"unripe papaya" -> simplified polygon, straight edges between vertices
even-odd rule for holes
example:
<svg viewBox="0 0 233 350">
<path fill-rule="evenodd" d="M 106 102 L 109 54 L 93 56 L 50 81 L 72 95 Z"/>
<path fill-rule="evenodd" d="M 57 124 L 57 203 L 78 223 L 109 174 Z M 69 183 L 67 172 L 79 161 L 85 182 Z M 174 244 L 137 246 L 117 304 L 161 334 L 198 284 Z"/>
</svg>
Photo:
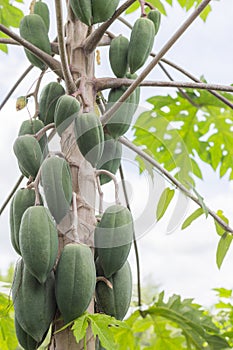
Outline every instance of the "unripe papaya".
<svg viewBox="0 0 233 350">
<path fill-rule="evenodd" d="M 135 90 L 119 108 L 113 115 L 107 123 L 106 127 L 111 136 L 116 139 L 120 136 L 124 135 L 130 127 L 135 110 L 137 106 L 136 101 L 136 95 Z M 108 96 L 108 100 L 107 109 L 110 109 L 117 100 L 123 95 L 127 88 L 123 86 L 115 89 L 111 89 Z"/>
<path fill-rule="evenodd" d="M 70 0 L 70 5 L 74 14 L 80 21 L 84 23 L 88 26 L 91 26 L 92 24 L 92 0 Z"/>
<path fill-rule="evenodd" d="M 130 38 L 129 46 L 128 51 L 128 61 L 130 69 L 130 73 L 135 73 L 139 68 L 143 66 L 149 56 L 153 46 L 154 41 L 155 31 L 154 25 L 152 21 L 144 17 L 137 19 L 133 26 Z"/>
<path fill-rule="evenodd" d="M 25 264 L 30 273 L 41 283 L 45 282 L 49 274 L 53 270 L 58 252 L 58 235 L 56 227 L 48 209 L 42 206 L 32 206 L 25 211 L 22 218 L 19 235 L 19 242 L 21 254 Z"/>
<path fill-rule="evenodd" d="M 114 38 L 111 42 L 109 52 L 109 59 L 111 67 L 112 70 L 116 77 L 121 78 L 125 76 L 128 66 L 128 61 L 127 59 L 129 42 L 127 38 L 121 35 L 119 36 Z"/>
<path fill-rule="evenodd" d="M 35 191 L 32 189 L 22 188 L 17 191 L 12 199 L 10 206 L 10 224 L 11 242 L 13 247 L 18 254 L 21 255 L 21 253 L 19 243 L 19 233 L 22 217 L 27 208 L 32 207 L 35 203 Z"/>
<path fill-rule="evenodd" d="M 111 316 L 115 317 L 117 319 L 122 320 L 125 316 L 129 308 L 131 300 L 132 294 L 132 278 L 131 269 L 127 260 L 119 270 L 109 278 L 109 281 L 112 285 L 112 289 L 102 281 L 98 281 L 96 285 L 96 294 L 97 307 L 99 311 Z M 101 269 L 97 261 L 97 276 L 103 275 Z"/>
<path fill-rule="evenodd" d="M 88 246 L 80 244 L 67 244 L 62 251 L 57 267 L 55 281 L 55 289 L 57 304 L 62 316 L 63 316 L 65 324 L 72 321 L 82 315 L 86 311 L 91 301 L 95 289 L 96 279 L 96 273 L 94 259 L 91 250 Z"/>
<path fill-rule="evenodd" d="M 56 104 L 54 118 L 55 125 L 57 131 L 60 136 L 73 121 L 77 116 L 78 113 L 80 109 L 80 104 L 78 100 L 72 96 L 66 95 L 62 95 L 58 100 Z"/>
<path fill-rule="evenodd" d="M 36 1 L 34 5 L 33 13 L 39 15 L 41 17 L 45 24 L 48 33 L 49 30 L 50 24 L 50 15 L 48 5 L 44 2 L 40 0 L 38 1 Z"/>
<path fill-rule="evenodd" d="M 44 337 L 45 333 L 47 333 L 51 323 L 54 318 L 56 310 L 54 275 L 51 273 L 45 283 L 40 284 L 36 278 L 32 276 L 21 259 L 16 266 L 12 288 L 12 294 L 15 313 L 15 316 L 21 328 L 37 342 L 40 343 Z"/>
<path fill-rule="evenodd" d="M 44 123 L 41 120 L 37 119 L 30 119 L 23 121 L 23 122 L 20 127 L 18 134 L 18 136 L 20 136 L 28 134 L 34 135 L 35 134 L 44 127 Z M 46 134 L 44 134 L 39 141 L 40 146 L 43 154 L 43 157 L 47 156 L 48 152 L 48 140 Z"/>
<path fill-rule="evenodd" d="M 40 145 L 38 141 L 31 135 L 21 135 L 23 136 L 18 136 L 15 141 L 13 147 L 14 152 L 18 160 L 18 161 L 25 171 L 29 174 L 34 178 L 35 178 L 40 167 L 43 157 Z"/>
<path fill-rule="evenodd" d="M 120 269 L 124 264 L 127 259 L 131 246 L 133 238 L 133 221 L 132 216 L 129 210 L 125 207 L 121 205 L 112 205 L 106 209 L 100 221 L 97 225 L 94 234 L 94 241 L 98 256 L 100 265 L 103 268 L 104 274 L 107 278 L 110 277 Z"/>
<path fill-rule="evenodd" d="M 152 10 L 148 13 L 147 18 L 151 20 L 154 24 L 155 31 L 155 35 L 156 35 L 159 29 L 161 20 L 161 13 L 156 9 L 154 10 Z"/>
<path fill-rule="evenodd" d="M 105 139 L 104 144 L 104 148 L 102 156 L 99 161 L 97 165 L 97 169 L 101 169 L 109 171 L 113 174 L 116 174 L 121 162 L 122 150 L 122 146 L 120 142 L 114 139 L 109 135 L 105 133 L 104 137 Z M 102 185 L 111 181 L 111 177 L 105 174 L 102 174 L 99 176 L 101 185 Z"/>
<path fill-rule="evenodd" d="M 119 0 L 104 0 L 106 1 L 100 0 L 92 0 L 92 10 L 93 20 L 93 24 L 105 22 L 107 20 L 113 15 L 119 3 Z"/>
<path fill-rule="evenodd" d="M 14 321 L 16 334 L 19 344 L 26 350 L 36 350 L 44 340 L 45 336 L 44 336 L 42 340 L 39 342 L 38 342 L 23 330 L 16 318 L 16 316 Z M 48 333 L 46 331 L 46 333 L 45 335 Z"/>
<path fill-rule="evenodd" d="M 48 207 L 57 224 L 62 220 L 69 211 L 72 198 L 72 182 L 70 169 L 68 163 L 63 159 L 56 156 L 52 156 L 44 161 L 41 167 L 41 184 L 42 184 L 46 201 Z"/>
<path fill-rule="evenodd" d="M 103 151 L 104 143 L 104 135 L 102 126 L 98 117 L 95 113 L 83 113 L 78 116 L 75 120 L 75 131 L 76 141 L 80 151 L 87 161 L 89 161 L 94 168 L 97 164 L 102 155 Z"/>
<path fill-rule="evenodd" d="M 50 82 L 43 88 L 39 97 L 39 119 L 43 121 L 45 125 L 49 124 L 54 122 L 54 116 L 56 104 L 58 100 L 61 96 L 65 94 L 65 91 L 62 85 L 56 82 Z"/>
<path fill-rule="evenodd" d="M 25 16 L 24 16 L 20 23 L 20 35 L 21 37 L 45 52 L 50 55 L 52 54 L 51 47 L 48 35 L 46 26 L 42 18 L 37 14 L 30 14 Z M 45 70 L 47 65 L 42 61 L 29 51 L 30 50 L 25 49 L 25 52 L 28 59 L 33 65 L 41 69 L 41 70 Z"/>
</svg>

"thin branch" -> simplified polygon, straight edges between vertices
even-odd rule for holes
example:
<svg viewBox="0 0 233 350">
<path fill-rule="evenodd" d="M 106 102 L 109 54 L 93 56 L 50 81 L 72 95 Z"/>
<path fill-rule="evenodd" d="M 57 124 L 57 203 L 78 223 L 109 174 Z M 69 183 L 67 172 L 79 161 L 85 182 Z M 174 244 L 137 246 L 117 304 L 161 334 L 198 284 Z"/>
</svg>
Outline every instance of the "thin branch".
<svg viewBox="0 0 233 350">
<path fill-rule="evenodd" d="M 121 143 L 135 152 L 141 157 L 147 161 L 151 164 L 158 170 L 160 174 L 164 175 L 175 187 L 182 191 L 182 193 L 193 201 L 199 206 L 202 207 L 202 204 L 197 197 L 196 197 L 183 185 L 165 169 L 153 158 L 141 149 L 126 138 L 124 137 L 120 137 L 119 140 Z M 210 216 L 212 216 L 224 230 L 233 235 L 233 228 L 232 228 L 225 222 L 213 211 L 207 207 L 206 208 L 206 209 Z"/>
<path fill-rule="evenodd" d="M 10 37 L 15 40 L 20 44 L 31 52 L 44 62 L 46 63 L 48 67 L 54 71 L 59 77 L 63 78 L 63 76 L 60 62 L 55 59 L 51 56 L 42 50 L 38 48 L 15 33 L 1 24 L 0 25 L 0 31 L 1 31 L 6 34 Z"/>
<path fill-rule="evenodd" d="M 17 181 L 15 185 L 8 196 L 0 209 L 0 215 L 1 215 L 8 204 L 13 196 L 20 185 L 22 181 L 24 178 L 24 177 L 22 174 Z"/>
<path fill-rule="evenodd" d="M 56 0 L 55 3 L 56 12 L 57 28 L 58 37 L 59 49 L 61 61 L 62 70 L 67 90 L 68 94 L 71 94 L 76 91 L 76 86 L 73 80 L 69 67 L 67 55 L 66 46 L 64 38 L 65 37 L 64 32 L 64 28 L 62 16 L 62 7 L 61 0 Z"/>
<path fill-rule="evenodd" d="M 32 69 L 35 66 L 31 65 L 30 65 L 20 77 L 16 82 L 9 92 L 0 105 L 0 110 L 1 110 L 12 95 L 18 86 L 27 75 Z"/>
<path fill-rule="evenodd" d="M 48 124 L 41 129 L 35 134 L 34 135 L 35 138 L 39 141 L 42 137 L 48 130 L 53 129 L 55 128 L 55 124 L 53 123 L 49 123 L 51 124 Z"/>
<path fill-rule="evenodd" d="M 209 84 L 201 82 L 202 83 L 188 82 L 166 81 L 147 81 L 143 80 L 139 85 L 141 86 L 148 87 L 163 87 L 186 88 L 208 90 L 210 89 L 218 91 L 223 91 L 233 93 L 233 86 L 229 86 L 217 84 Z M 116 88 L 117 88 L 123 85 L 126 86 L 131 86 L 132 84 L 135 80 L 124 78 L 115 78 L 109 77 L 111 78 L 102 78 L 96 79 L 96 87 L 97 91 L 101 91 L 105 89 Z"/>
<path fill-rule="evenodd" d="M 84 45 L 83 47 L 86 54 L 89 54 L 94 51 L 106 31 L 110 26 L 127 8 L 137 0 L 127 0 L 124 4 L 117 9 L 111 18 L 102 24 L 85 40 Z"/>
<path fill-rule="evenodd" d="M 113 106 L 101 117 L 101 121 L 104 126 L 107 122 L 118 109 L 121 105 L 121 103 L 125 101 L 140 84 L 145 78 L 153 69 L 160 60 L 167 52 L 176 42 L 189 27 L 209 3 L 212 0 L 204 0 L 193 12 L 165 44 L 155 57 L 142 72 L 129 87 L 125 92 Z"/>
<path fill-rule="evenodd" d="M 113 181 L 114 182 L 115 190 L 115 202 L 116 204 L 120 204 L 119 195 L 119 186 L 117 182 L 117 180 L 114 174 L 113 175 L 110 171 L 102 169 L 97 169 L 99 170 L 95 170 L 95 174 L 97 178 L 98 177 L 102 174 L 109 176 Z"/>
<path fill-rule="evenodd" d="M 136 266 L 137 274 L 137 283 L 138 301 L 138 306 L 140 307 L 142 303 L 141 296 L 141 284 L 140 267 L 140 263 L 138 247 L 135 232 L 135 230 L 133 230 L 134 249 L 135 253 Z M 125 179 L 123 171 L 122 164 L 121 164 L 119 168 L 120 175 L 121 179 L 122 186 L 125 199 L 126 205 L 130 212 L 131 212 L 130 204 L 129 202 L 127 190 L 125 184 Z"/>
<path fill-rule="evenodd" d="M 35 108 L 34 118 L 36 118 L 39 113 L 39 105 L 38 98 L 39 90 L 43 77 L 45 73 L 45 71 L 42 71 L 37 81 L 35 89 L 33 93 L 32 94 L 33 98 L 34 96 Z"/>
</svg>

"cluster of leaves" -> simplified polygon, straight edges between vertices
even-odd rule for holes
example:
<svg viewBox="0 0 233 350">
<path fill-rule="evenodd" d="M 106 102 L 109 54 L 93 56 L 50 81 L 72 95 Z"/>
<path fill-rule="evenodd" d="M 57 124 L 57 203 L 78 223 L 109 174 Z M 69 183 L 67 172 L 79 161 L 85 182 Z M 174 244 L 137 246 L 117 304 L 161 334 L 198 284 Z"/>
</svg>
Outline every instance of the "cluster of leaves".
<svg viewBox="0 0 233 350">
<path fill-rule="evenodd" d="M 172 0 L 149 0 L 150 4 L 152 5 L 160 11 L 163 15 L 167 15 L 166 8 L 165 4 L 170 4 L 168 5 L 172 6 L 174 1 Z M 200 4 L 202 0 L 177 0 L 177 1 L 181 7 L 185 9 L 187 11 L 194 7 L 196 7 Z M 209 4 L 200 15 L 200 18 L 205 22 L 208 16 L 208 15 L 211 11 L 211 7 Z M 128 14 L 133 12 L 137 9 L 138 9 L 140 5 L 139 2 L 134 2 L 129 9 L 125 12 Z"/>
<path fill-rule="evenodd" d="M 13 27 L 18 28 L 19 26 L 20 21 L 24 15 L 22 11 L 18 8 L 15 6 L 11 4 L 9 0 L 1 0 L 0 11 L 0 23 L 9 28 L 9 27 Z M 6 44 L 0 44 L 0 50 L 4 51 L 6 53 L 8 52 L 8 48 Z M 6 38 L 7 36 L 3 33 L 0 30 L 0 38 Z M 14 0 L 19 3 L 23 3 L 23 0 Z"/>
</svg>

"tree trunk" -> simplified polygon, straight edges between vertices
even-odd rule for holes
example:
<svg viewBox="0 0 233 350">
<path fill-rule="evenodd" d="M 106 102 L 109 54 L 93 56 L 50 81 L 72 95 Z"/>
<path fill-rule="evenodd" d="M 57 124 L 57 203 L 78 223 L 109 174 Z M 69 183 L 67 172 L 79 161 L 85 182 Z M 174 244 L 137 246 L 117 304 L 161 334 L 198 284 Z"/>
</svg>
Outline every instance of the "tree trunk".
<svg viewBox="0 0 233 350">
<path fill-rule="evenodd" d="M 95 173 L 93 167 L 84 158 L 81 154 L 77 146 L 72 125 L 63 133 L 61 140 L 61 149 L 70 165 L 72 176 L 73 186 L 73 190 L 76 194 L 78 229 L 78 237 L 74 236 L 72 227 L 73 221 L 71 215 L 67 215 L 58 228 L 60 233 L 60 250 L 69 242 L 77 239 L 93 248 L 94 244 L 93 239 L 93 234 L 96 222 L 95 213 L 95 200 L 96 194 Z M 82 93 L 82 100 L 85 111 L 94 110 L 95 92 L 91 84 L 86 84 L 86 78 L 90 79 L 94 77 L 94 61 L 95 57 L 93 53 L 87 56 L 83 53 L 82 43 L 89 34 L 90 28 L 74 18 L 73 13 L 69 9 L 66 31 L 68 58 L 74 80 L 81 79 L 81 83 L 79 88 Z M 72 332 L 69 328 L 58 333 L 53 337 L 50 349 L 55 350 L 79 350 L 84 349 L 83 341 L 77 344 Z M 86 340 L 86 350 L 95 350 L 95 341 L 89 326 L 87 333 Z M 57 314 L 54 324 L 54 332 L 63 326 L 63 325 Z M 94 313 L 94 297 L 88 309 L 88 313 Z"/>
</svg>

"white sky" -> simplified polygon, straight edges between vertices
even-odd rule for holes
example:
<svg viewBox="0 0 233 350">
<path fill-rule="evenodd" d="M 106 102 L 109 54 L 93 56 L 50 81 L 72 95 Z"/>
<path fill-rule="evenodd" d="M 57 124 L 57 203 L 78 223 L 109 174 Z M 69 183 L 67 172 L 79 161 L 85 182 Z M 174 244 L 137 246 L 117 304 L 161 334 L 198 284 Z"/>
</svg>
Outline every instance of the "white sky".
<svg viewBox="0 0 233 350">
<path fill-rule="evenodd" d="M 233 254 L 233 247 L 229 252 L 220 271 L 216 266 L 215 257 L 218 238 L 214 227 L 213 220 L 200 218 L 188 229 L 181 231 L 182 217 L 179 225 L 170 235 L 166 233 L 169 220 L 174 220 L 174 206 L 178 200 L 178 205 L 184 204 L 183 212 L 189 214 L 197 208 L 191 203 L 186 203 L 177 192 L 173 205 L 160 222 L 138 240 L 141 261 L 142 279 L 145 284 L 158 285 L 160 290 L 165 289 L 167 294 L 180 294 L 184 297 L 195 297 L 196 301 L 209 305 L 214 299 L 212 288 L 218 287 L 233 288 L 232 276 Z M 205 24 L 199 18 L 165 56 L 199 77 L 203 74 L 208 82 L 224 84 L 233 84 L 233 43 L 232 39 L 233 25 L 232 19 L 233 7 L 232 0 L 212 1 L 213 10 Z M 16 98 L 21 95 L 25 95 L 38 76 L 39 70 L 35 69 L 15 92 L 11 99 L 0 113 L 1 122 L 0 135 L 1 178 L 0 185 L 0 204 L 4 201 L 19 175 L 16 159 L 11 149 L 22 121 L 28 118 L 27 109 L 16 113 L 15 108 Z M 132 154 L 126 151 L 124 163 L 126 176 L 129 180 L 130 196 L 135 219 L 138 227 L 144 227 L 155 214 L 156 203 L 158 199 L 158 194 L 166 184 L 160 177 L 156 178 L 154 190 L 155 194 L 153 199 L 148 175 L 139 176 Z M 197 189 L 204 197 L 208 206 L 215 210 L 222 209 L 231 222 L 233 194 L 232 185 L 225 179 L 219 180 L 218 175 L 204 164 L 200 164 L 204 175 L 204 181 L 197 181 Z M 28 65 L 22 49 L 11 47 L 8 55 L 0 53 L 0 101 L 2 101 L 12 85 Z M 175 2 L 172 10 L 167 6 L 169 14 L 167 18 L 163 17 L 161 27 L 155 41 L 154 50 L 158 51 L 188 15 L 178 7 Z M 10 244 L 8 219 L 9 213 L 8 208 L 0 218 L 0 263 L 1 271 L 5 271 L 10 262 L 14 262 L 18 258 Z M 102 51 L 101 57 L 102 65 L 96 69 L 97 76 L 109 76 L 111 73 L 107 59 L 107 48 Z M 157 94 L 175 91 L 170 89 L 153 88 L 153 91 L 148 89 L 143 90 L 141 106 L 146 105 L 144 102 L 147 97 Z M 118 22 L 111 29 L 115 34 L 123 33 L 127 36 L 129 32 Z M 166 80 L 157 67 L 150 76 L 153 79 Z M 111 202 L 112 185 L 108 184 L 106 188 L 106 201 Z M 130 260 L 134 276 L 136 275 L 134 253 L 132 248 Z M 171 69 L 170 71 L 177 80 L 185 81 L 187 79 Z M 55 24 L 50 33 L 50 38 L 54 37 Z M 127 17 L 133 23 L 136 14 Z M 53 79 L 53 75 L 48 74 L 46 80 Z M 31 1 L 25 1 L 26 9 Z M 30 110 L 34 111 L 30 104 Z"/>
</svg>

